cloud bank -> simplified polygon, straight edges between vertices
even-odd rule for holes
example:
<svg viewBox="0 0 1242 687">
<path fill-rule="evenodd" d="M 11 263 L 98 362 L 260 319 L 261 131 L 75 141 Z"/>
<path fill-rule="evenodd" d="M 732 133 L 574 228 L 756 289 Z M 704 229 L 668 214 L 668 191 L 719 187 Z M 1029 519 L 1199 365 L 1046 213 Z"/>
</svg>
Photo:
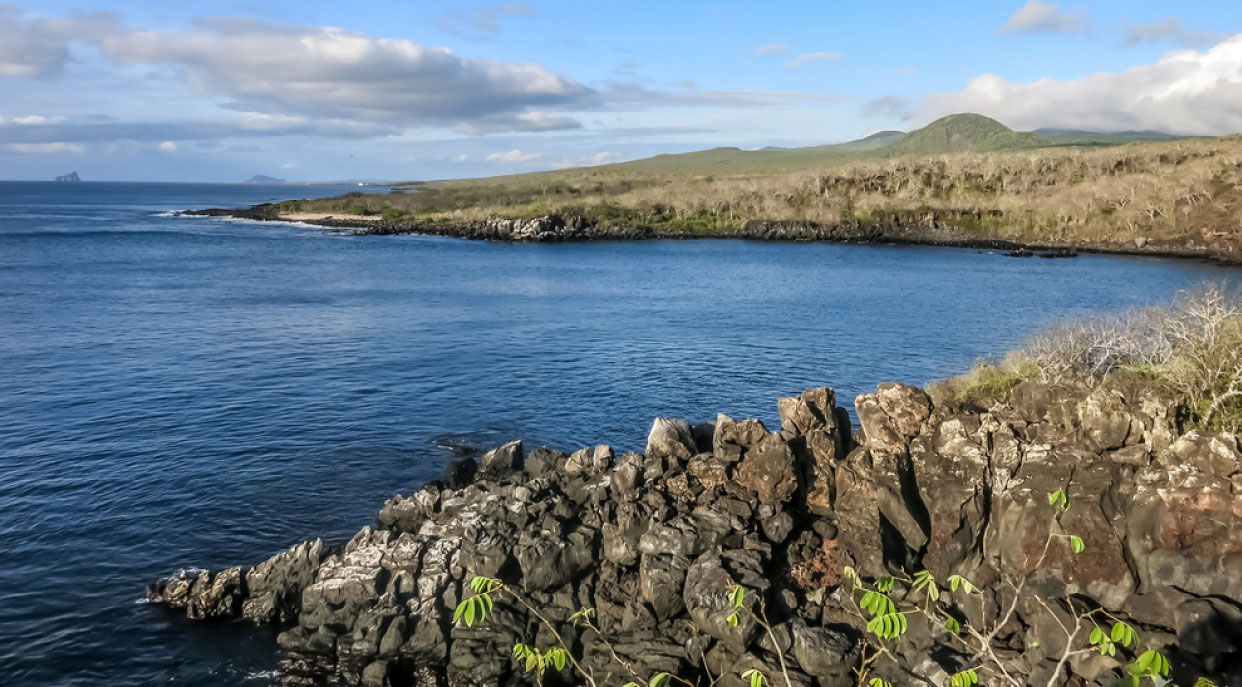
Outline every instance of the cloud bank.
<svg viewBox="0 0 1242 687">
<path fill-rule="evenodd" d="M 977 76 L 963 91 L 933 95 L 915 110 L 915 119 L 925 121 L 957 112 L 976 112 L 994 117 L 1016 129 L 1051 127 L 1095 130 L 1148 129 L 1187 134 L 1214 135 L 1242 130 L 1242 34 L 1236 35 L 1203 52 L 1192 50 L 1173 51 L 1154 64 L 1136 66 L 1120 73 L 1098 73 L 1073 81 L 1045 79 L 1026 83 L 1014 83 L 992 74 Z"/>
</svg>

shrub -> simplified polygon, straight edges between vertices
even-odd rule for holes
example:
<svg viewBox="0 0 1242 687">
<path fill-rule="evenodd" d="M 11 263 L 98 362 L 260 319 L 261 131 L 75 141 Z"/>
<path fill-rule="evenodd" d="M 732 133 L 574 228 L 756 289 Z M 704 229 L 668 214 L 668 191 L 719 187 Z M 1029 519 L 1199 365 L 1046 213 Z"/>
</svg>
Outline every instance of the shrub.
<svg viewBox="0 0 1242 687">
<path fill-rule="evenodd" d="M 1020 354 L 1011 354 L 998 364 L 983 360 L 978 361 L 969 373 L 948 382 L 943 390 L 955 400 L 960 403 L 978 404 L 997 400 L 1007 400 L 1014 387 L 1023 382 L 1039 378 L 1040 374 L 1039 365 L 1033 360 Z"/>
<path fill-rule="evenodd" d="M 393 222 L 407 220 L 410 217 L 400 210 L 390 206 L 384 206 L 380 213 L 383 220 Z"/>
<path fill-rule="evenodd" d="M 1063 326 L 1035 337 L 1020 353 L 1031 360 L 1043 381 L 1055 383 L 1083 383 L 1095 386 L 1120 377 L 1137 377 L 1175 390 L 1190 419 L 1208 428 L 1235 431 L 1242 427 L 1242 298 L 1228 292 L 1222 284 L 1208 283 L 1179 294 L 1170 306 L 1091 318 Z"/>
</svg>

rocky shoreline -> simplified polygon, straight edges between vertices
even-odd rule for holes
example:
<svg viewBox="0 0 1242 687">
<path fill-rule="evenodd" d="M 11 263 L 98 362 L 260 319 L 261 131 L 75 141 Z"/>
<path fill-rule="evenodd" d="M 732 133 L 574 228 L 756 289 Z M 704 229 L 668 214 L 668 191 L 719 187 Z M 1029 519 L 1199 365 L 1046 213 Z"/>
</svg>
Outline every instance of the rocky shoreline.
<svg viewBox="0 0 1242 687">
<path fill-rule="evenodd" d="M 943 589 L 944 599 L 968 629 L 990 628 L 992 655 L 1009 680 L 985 675 L 983 684 L 1108 686 L 1123 675 L 1129 652 L 1067 651 L 1067 626 L 1086 607 L 1126 622 L 1169 659 L 1177 685 L 1208 677 L 1218 686 L 1242 686 L 1242 461 L 1238 435 L 1183 429 L 1172 399 L 1147 388 L 1128 393 L 1025 383 L 988 408 L 935 402 L 919 388 L 890 383 L 856 399 L 857 431 L 829 388 L 779 400 L 781 427 L 771 432 L 760 421 L 725 417 L 693 426 L 682 420 L 656 419 L 644 452 L 618 455 L 607 445 L 566 452 L 514 442 L 449 467 L 444 479 L 385 502 L 376 522 L 339 547 L 309 540 L 254 566 L 183 574 L 149 585 L 147 597 L 197 620 L 254 622 L 279 630 L 284 684 L 465 686 L 535 684 L 514 655 L 515 642 L 547 647 L 561 638 L 593 685 L 615 687 L 666 671 L 699 686 L 746 687 L 745 670 L 758 669 L 780 687 L 850 687 L 860 682 L 860 668 L 894 685 L 947 685 L 952 674 L 988 662 L 915 613 L 901 642 L 876 640 L 852 592 L 850 569 L 866 580 L 929 571 L 942 581 L 959 574 L 981 589 Z M 469 626 L 451 617 L 476 576 L 499 578 L 532 605 L 500 597 L 485 620 Z M 585 683 L 568 667 L 542 676 L 552 686 Z M 1083 554 L 1052 543 L 1062 530 L 1082 538 Z M 899 587 L 891 593 L 898 603 L 928 604 L 920 592 Z M 1060 490 L 1067 496 L 1065 513 L 1048 496 Z M 594 609 L 586 627 L 573 614 Z"/>
<path fill-rule="evenodd" d="M 999 239 L 981 238 L 932 213 L 895 213 L 885 217 L 834 224 L 805 221 L 750 220 L 737 229 L 720 229 L 708 234 L 673 231 L 644 226 L 601 225 L 579 216 L 550 215 L 528 219 L 493 218 L 463 223 L 442 223 L 387 220 L 376 217 L 343 217 L 332 215 L 314 218 L 291 218 L 282 214 L 276 204 L 265 204 L 241 209 L 218 208 L 181 211 L 178 215 L 204 217 L 227 217 L 257 221 L 296 222 L 340 230 L 359 236 L 376 236 L 418 234 L 491 241 L 549 243 L 558 242 L 619 241 L 670 239 L 737 239 L 763 241 L 936 246 L 1005 251 L 1014 257 L 1072 257 L 1080 253 L 1091 253 L 1199 259 L 1228 264 L 1242 264 L 1242 257 L 1229 248 L 1206 243 L 1189 246 L 1146 240 L 1111 243 L 1024 243 Z"/>
</svg>

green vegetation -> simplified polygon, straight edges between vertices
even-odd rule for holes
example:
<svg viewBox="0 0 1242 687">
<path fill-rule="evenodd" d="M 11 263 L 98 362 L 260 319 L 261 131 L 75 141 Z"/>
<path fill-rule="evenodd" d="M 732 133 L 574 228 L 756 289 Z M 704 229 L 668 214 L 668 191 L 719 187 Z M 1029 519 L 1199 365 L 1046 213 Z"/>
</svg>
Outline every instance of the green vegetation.
<svg viewBox="0 0 1242 687">
<path fill-rule="evenodd" d="M 738 228 L 750 219 L 889 226 L 936 226 L 970 238 L 1007 240 L 1026 244 L 1175 249 L 1209 246 L 1222 253 L 1242 249 L 1242 137 L 1131 142 L 1157 134 L 1133 133 L 1098 135 L 1082 132 L 1015 133 L 994 120 L 976 115 L 953 115 L 912 133 L 883 132 L 852 143 L 807 148 L 746 151 L 724 148 L 579 169 L 411 185 L 413 192 L 382 195 L 353 193 L 337 198 L 297 202 L 298 211 L 331 214 L 385 215 L 395 221 L 461 223 L 494 217 L 529 218 L 552 214 L 580 216 L 598 224 L 644 226 L 669 234 L 710 235 Z"/>
<path fill-rule="evenodd" d="M 1168 306 L 1094 317 L 1069 323 L 1042 333 L 998 363 L 980 362 L 968 374 L 934 385 L 931 390 L 936 396 L 977 405 L 1006 400 L 1013 388 L 1026 380 L 1050 384 L 1127 389 L 1139 386 L 1165 391 L 1177 400 L 1184 420 L 1210 430 L 1242 430 L 1242 297 L 1227 293 L 1223 285 L 1207 284 L 1183 293 Z"/>
<path fill-rule="evenodd" d="M 1040 374 L 1039 366 L 1035 361 L 1020 356 L 1015 360 L 1007 360 L 1000 363 L 992 363 L 985 360 L 980 361 L 965 375 L 956 379 L 957 384 L 953 390 L 953 397 L 958 403 L 977 404 L 992 400 L 1006 400 L 1011 392 L 1018 384 L 1038 378 Z"/>
<path fill-rule="evenodd" d="M 919 130 L 910 133 L 888 146 L 884 151 L 891 156 L 914 155 L 932 155 L 963 152 L 989 152 L 1050 146 L 1053 142 L 1031 132 L 1015 132 L 995 120 L 977 114 L 961 114 L 940 119 Z"/>
</svg>

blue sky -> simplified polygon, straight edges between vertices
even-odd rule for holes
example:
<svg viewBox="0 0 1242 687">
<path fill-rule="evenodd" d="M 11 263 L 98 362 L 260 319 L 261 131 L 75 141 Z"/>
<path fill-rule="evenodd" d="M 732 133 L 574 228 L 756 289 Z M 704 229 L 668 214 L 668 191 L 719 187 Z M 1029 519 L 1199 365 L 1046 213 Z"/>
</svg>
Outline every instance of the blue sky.
<svg viewBox="0 0 1242 687">
<path fill-rule="evenodd" d="M 1242 132 L 1242 2 L 1053 2 L 1022 0 L 979 2 L 658 2 L 590 3 L 549 0 L 492 4 L 429 2 L 384 3 L 271 0 L 181 4 L 143 0 L 0 2 L 0 179 L 40 179 L 77 169 L 86 179 L 237 180 L 261 173 L 295 180 L 439 178 L 497 174 L 606 162 L 718 146 L 809 145 L 853 139 L 881 129 L 909 129 L 955 111 L 980 111 L 1016 128 L 1156 129 L 1201 135 Z"/>
</svg>

